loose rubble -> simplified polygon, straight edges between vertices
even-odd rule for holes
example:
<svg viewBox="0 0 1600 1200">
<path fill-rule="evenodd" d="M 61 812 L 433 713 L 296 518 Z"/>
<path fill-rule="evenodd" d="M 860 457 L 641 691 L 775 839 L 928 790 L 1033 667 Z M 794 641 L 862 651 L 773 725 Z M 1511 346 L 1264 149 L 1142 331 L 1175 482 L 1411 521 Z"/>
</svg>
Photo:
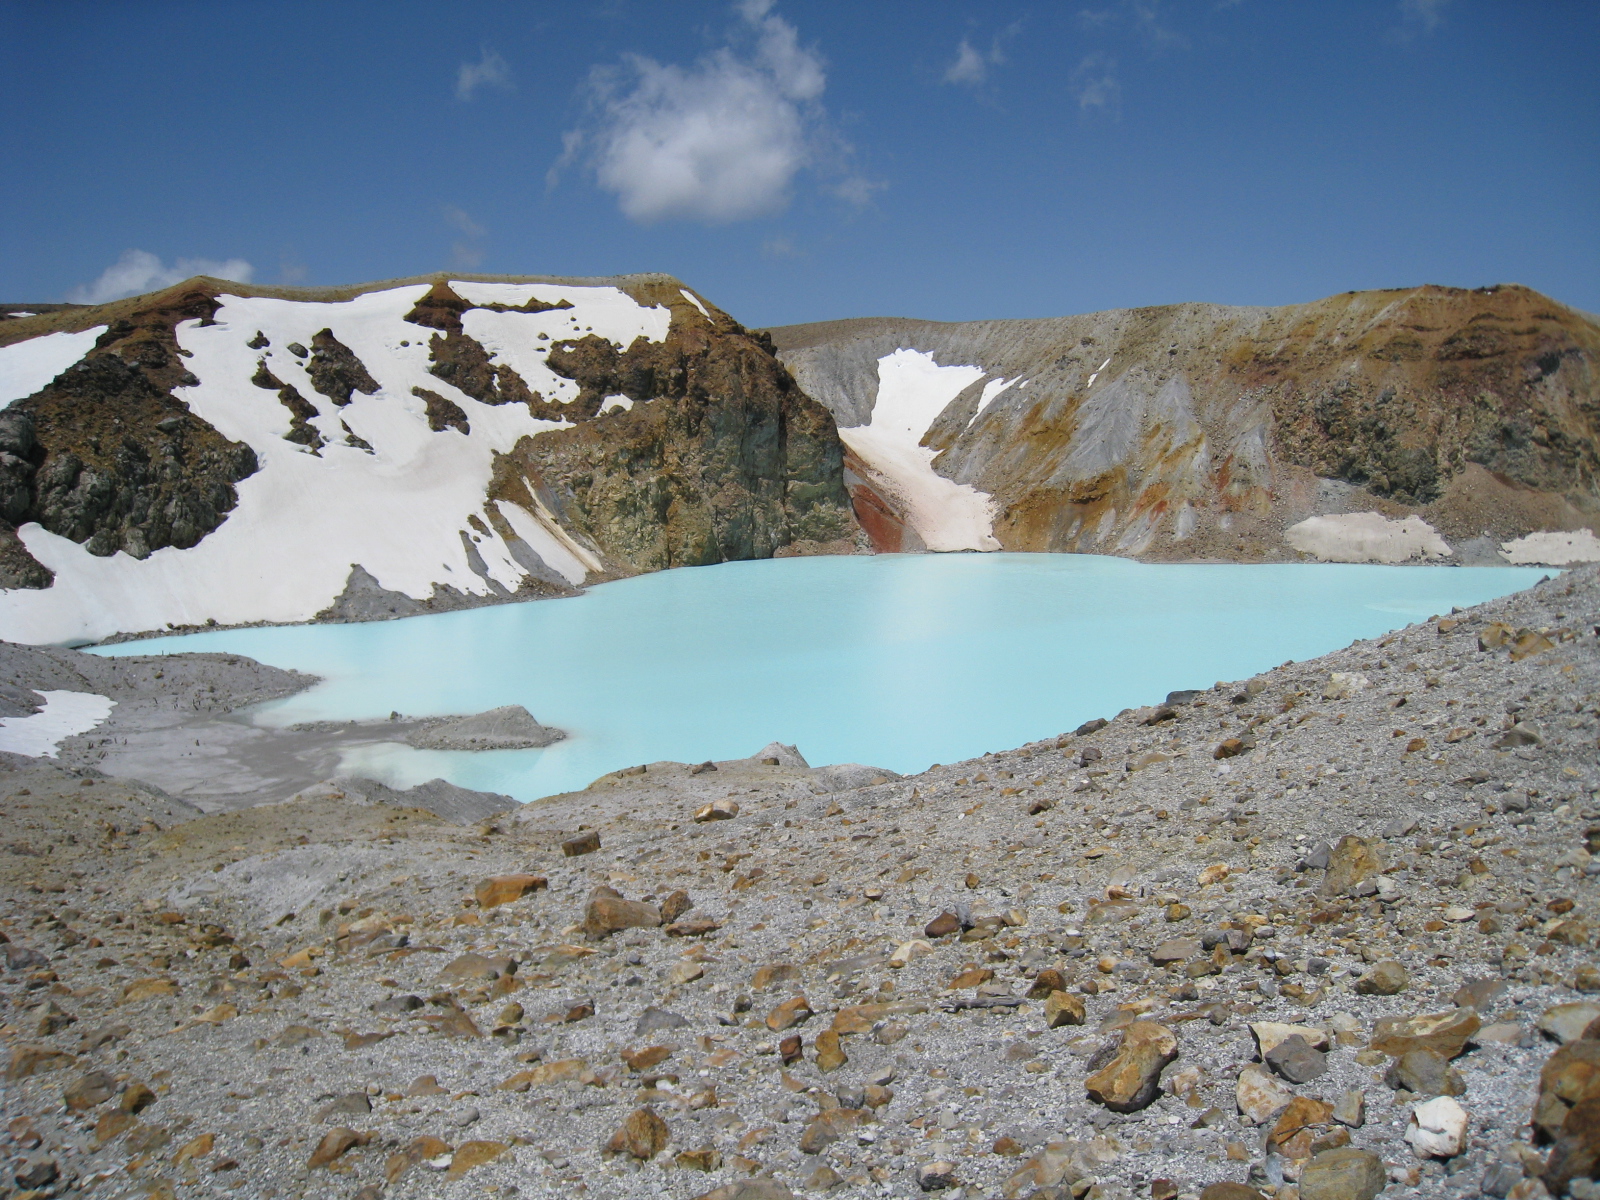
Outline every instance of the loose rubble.
<svg viewBox="0 0 1600 1200">
<path fill-rule="evenodd" d="M 792 1196 L 1204 1200 L 1600 1196 L 1600 988 L 1595 940 L 1600 927 L 1600 572 L 1586 567 L 1509 598 L 1246 680 L 1182 692 L 1058 737 L 902 778 L 870 767 L 810 768 L 791 746 L 715 764 L 650 763 L 605 777 L 583 791 L 457 823 L 350 782 L 297 791 L 291 801 L 205 815 L 153 787 L 69 760 L 6 759 L 0 837 L 0 1191 L 20 1196 L 465 1197 L 469 1195 L 771 1200 Z"/>
</svg>

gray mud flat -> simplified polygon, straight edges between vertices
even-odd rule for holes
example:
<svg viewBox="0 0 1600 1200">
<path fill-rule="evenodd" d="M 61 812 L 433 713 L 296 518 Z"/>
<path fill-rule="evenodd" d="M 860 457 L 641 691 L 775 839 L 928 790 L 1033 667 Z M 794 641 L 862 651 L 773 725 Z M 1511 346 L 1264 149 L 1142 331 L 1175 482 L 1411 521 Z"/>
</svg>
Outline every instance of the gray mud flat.
<svg viewBox="0 0 1600 1200">
<path fill-rule="evenodd" d="M 1226 1180 L 1292 1200 L 1346 1140 L 1394 1197 L 1534 1196 L 1550 1149 L 1529 1136 L 1541 1065 L 1600 1010 L 1600 800 L 1600 572 L 1587 567 L 1510 598 L 1263 674 L 1115 715 L 1104 726 L 898 779 L 869 767 L 811 768 L 788 747 L 718 764 L 648 763 L 467 827 L 337 782 L 301 790 L 293 801 L 201 815 L 132 780 L 88 774 L 85 763 L 11 759 L 0 782 L 0 947 L 16 965 L 0 973 L 5 1168 L 94 1194 L 292 1196 L 905 1197 L 933 1193 L 970 1197 L 1191 1197 Z M 1422 1158 L 1405 1139 L 1409 1119 L 1437 1087 L 1468 1114 L 1459 1153 Z M 1391 1020 L 1443 1013 L 1442 1060 L 1396 1059 Z M 1266 1023 L 1297 1025 L 1306 1045 L 1260 1055 L 1277 1035 Z"/>
<path fill-rule="evenodd" d="M 231 653 L 106 658 L 70 651 L 0 642 L 0 716 L 23 716 L 40 708 L 39 690 L 63 689 L 104 695 L 116 702 L 107 720 L 88 733 L 65 740 L 58 751 L 62 765 L 142 782 L 208 813 L 279 801 L 336 776 L 341 756 L 352 747 L 389 741 L 442 750 L 526 749 L 549 745 L 565 736 L 562 731 L 541 725 L 521 706 L 508 706 L 476 715 L 438 718 L 402 718 L 396 713 L 387 721 L 314 722 L 279 728 L 255 724 L 248 713 L 254 706 L 295 694 L 318 683 L 316 676 L 274 668 Z M 428 794 L 394 793 L 366 780 L 365 788 L 385 791 L 385 802 L 427 806 L 450 819 L 478 820 L 513 802 L 434 781 Z"/>
</svg>

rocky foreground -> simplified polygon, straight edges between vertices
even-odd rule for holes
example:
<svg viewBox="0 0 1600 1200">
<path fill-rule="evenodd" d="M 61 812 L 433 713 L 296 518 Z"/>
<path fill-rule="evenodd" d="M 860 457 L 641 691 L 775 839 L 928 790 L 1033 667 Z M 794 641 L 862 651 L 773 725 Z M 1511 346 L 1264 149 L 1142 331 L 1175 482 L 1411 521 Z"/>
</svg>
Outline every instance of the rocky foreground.
<svg viewBox="0 0 1600 1200">
<path fill-rule="evenodd" d="M 861 767 L 811 769 L 786 746 L 716 765 L 649 764 L 470 827 L 331 783 L 284 803 L 208 815 L 135 782 L 45 760 L 10 758 L 0 788 L 0 1020 L 5 1195 L 282 1197 L 541 1196 L 774 1198 L 796 1195 L 1364 1200 L 1373 1196 L 1600 1197 L 1600 978 L 1594 945 L 1600 916 L 1600 573 L 1587 567 L 1516 596 L 1254 678 L 1185 694 L 1048 741 L 903 778 Z"/>
</svg>

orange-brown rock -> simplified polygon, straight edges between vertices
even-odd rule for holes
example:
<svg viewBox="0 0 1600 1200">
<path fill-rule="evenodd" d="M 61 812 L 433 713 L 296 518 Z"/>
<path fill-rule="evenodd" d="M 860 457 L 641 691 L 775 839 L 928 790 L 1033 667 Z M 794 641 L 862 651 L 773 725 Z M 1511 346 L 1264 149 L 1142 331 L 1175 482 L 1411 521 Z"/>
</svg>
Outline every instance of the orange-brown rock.
<svg viewBox="0 0 1600 1200">
<path fill-rule="evenodd" d="M 476 1167 L 492 1162 L 507 1153 L 510 1147 L 504 1143 L 487 1140 L 474 1140 L 463 1143 L 455 1150 L 449 1167 L 446 1173 L 447 1179 L 457 1179 Z"/>
<path fill-rule="evenodd" d="M 637 1109 L 628 1116 L 604 1146 L 603 1152 L 608 1155 L 626 1154 L 640 1161 L 648 1161 L 665 1148 L 670 1139 L 670 1130 L 666 1123 L 652 1108 L 646 1106 Z"/>
<path fill-rule="evenodd" d="M 841 1042 L 839 1034 L 830 1029 L 817 1035 L 814 1045 L 817 1067 L 820 1072 L 829 1073 L 838 1069 L 849 1061 Z"/>
<path fill-rule="evenodd" d="M 1431 1050 L 1447 1059 L 1453 1058 L 1462 1053 L 1468 1041 L 1482 1026 L 1476 1009 L 1459 1007 L 1448 1011 L 1415 1016 L 1383 1018 L 1376 1023 L 1370 1043 L 1370 1047 L 1396 1059 L 1413 1050 Z"/>
<path fill-rule="evenodd" d="M 642 902 L 626 900 L 608 888 L 597 888 L 586 908 L 584 923 L 585 933 L 592 938 L 602 938 L 624 929 L 633 928 L 654 928 L 662 925 L 660 912 L 653 906 Z"/>
<path fill-rule="evenodd" d="M 514 902 L 531 892 L 548 888 L 547 877 L 533 874 L 518 873 L 489 877 L 479 882 L 475 889 L 475 897 L 480 908 L 487 909 Z"/>
<path fill-rule="evenodd" d="M 346 1127 L 338 1127 L 329 1131 L 320 1141 L 308 1161 L 308 1169 L 315 1169 L 328 1166 L 354 1147 L 366 1145 L 372 1136 L 366 1133 L 359 1133 Z"/>
<path fill-rule="evenodd" d="M 809 1019 L 812 1014 L 812 1009 L 804 995 L 798 995 L 774 1007 L 766 1018 L 766 1026 L 774 1032 L 786 1030 Z"/>
<path fill-rule="evenodd" d="M 1135 1020 L 1120 1030 L 1120 1044 L 1110 1062 L 1084 1080 L 1089 1099 L 1118 1112 L 1134 1112 L 1149 1105 L 1158 1094 L 1161 1071 L 1177 1056 L 1178 1042 L 1175 1034 L 1168 1028 L 1154 1022 Z"/>
</svg>

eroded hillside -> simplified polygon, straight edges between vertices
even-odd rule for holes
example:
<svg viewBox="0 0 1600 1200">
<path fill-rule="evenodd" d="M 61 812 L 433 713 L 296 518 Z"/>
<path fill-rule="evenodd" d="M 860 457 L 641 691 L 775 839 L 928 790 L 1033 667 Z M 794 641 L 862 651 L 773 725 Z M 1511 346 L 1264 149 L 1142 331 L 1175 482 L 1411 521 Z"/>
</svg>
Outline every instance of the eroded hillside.
<svg viewBox="0 0 1600 1200">
<path fill-rule="evenodd" d="M 947 324 L 875 318 L 773 329 L 779 353 L 804 388 L 833 411 L 843 432 L 856 509 L 879 546 L 1100 552 L 1158 558 L 1293 559 L 1305 550 L 1326 557 L 1434 556 L 1468 562 L 1497 561 L 1503 543 L 1542 531 L 1591 531 L 1576 543 L 1593 551 L 1600 457 L 1600 328 L 1594 320 L 1522 287 L 1469 290 L 1435 287 L 1348 293 L 1307 305 L 1276 309 L 1189 304 L 1052 319 Z M 1379 525 L 1364 547 L 1338 520 L 1286 540 L 1286 531 L 1307 519 L 1366 512 L 1392 519 L 1420 516 L 1447 544 Z M 1522 560 L 1556 562 L 1571 538 L 1522 554 Z"/>
</svg>

